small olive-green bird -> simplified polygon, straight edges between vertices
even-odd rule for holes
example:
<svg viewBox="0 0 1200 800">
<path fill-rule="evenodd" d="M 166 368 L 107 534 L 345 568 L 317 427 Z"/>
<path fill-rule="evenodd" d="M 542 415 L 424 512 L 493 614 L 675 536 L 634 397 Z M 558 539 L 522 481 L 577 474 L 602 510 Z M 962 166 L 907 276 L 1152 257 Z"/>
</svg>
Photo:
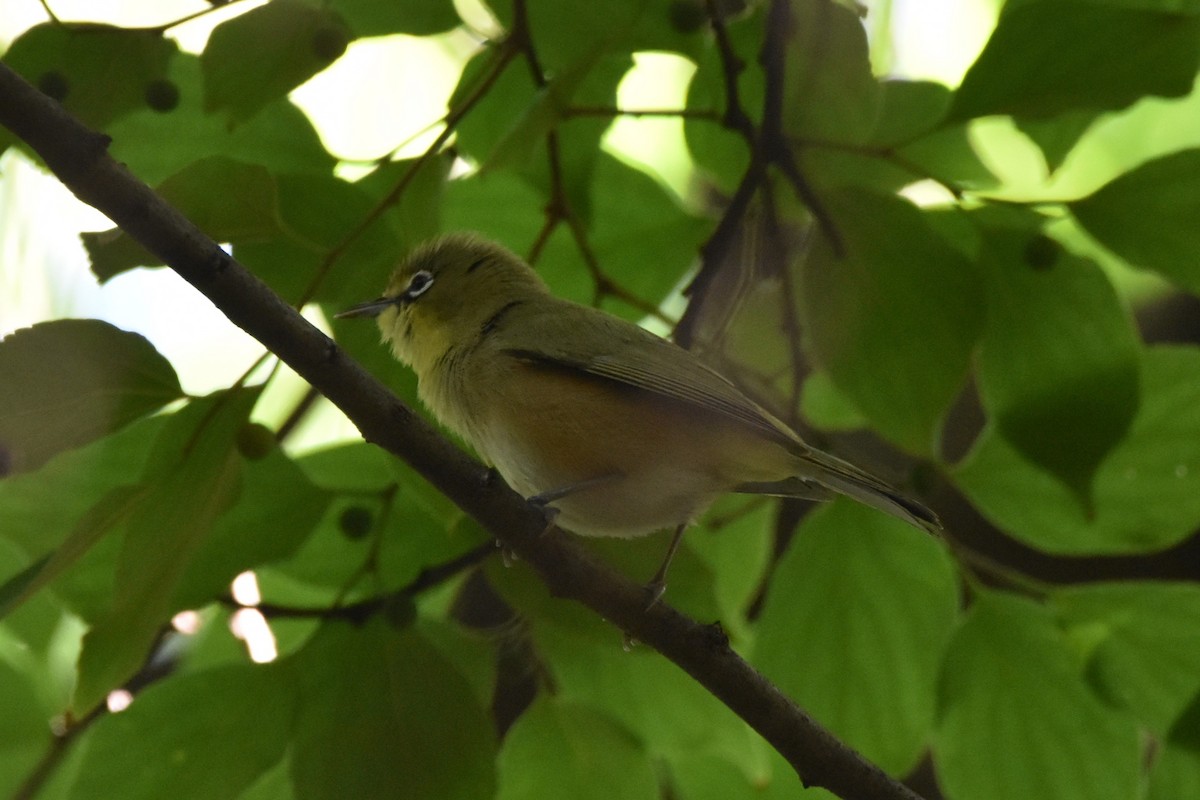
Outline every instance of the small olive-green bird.
<svg viewBox="0 0 1200 800">
<path fill-rule="evenodd" d="M 676 531 L 666 558 L 651 584 L 656 599 L 665 586 L 665 573 L 683 531 L 719 496 L 732 491 L 824 500 L 839 492 L 931 532 L 941 527 L 933 512 L 864 471 L 805 444 L 795 432 L 688 351 L 633 324 L 592 308 L 554 297 L 532 267 L 503 247 L 473 235 L 455 234 L 419 247 L 395 270 L 381 298 L 351 308 L 338 316 L 377 316 L 383 339 L 418 374 L 419 396 L 438 419 L 474 447 L 516 491 L 549 510 L 558 526 L 584 536 L 636 537 L 670 527 Z"/>
</svg>

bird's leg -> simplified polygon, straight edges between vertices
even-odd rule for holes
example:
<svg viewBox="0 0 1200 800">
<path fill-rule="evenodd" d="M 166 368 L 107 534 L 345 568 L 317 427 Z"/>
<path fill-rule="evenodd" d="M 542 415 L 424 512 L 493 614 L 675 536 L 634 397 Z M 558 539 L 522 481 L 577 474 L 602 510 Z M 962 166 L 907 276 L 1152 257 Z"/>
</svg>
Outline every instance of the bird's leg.
<svg viewBox="0 0 1200 800">
<path fill-rule="evenodd" d="M 585 479 L 537 494 L 528 498 L 527 502 L 536 507 L 541 509 L 546 519 L 546 526 L 543 535 L 553 527 L 560 510 L 548 504 L 575 493 L 620 477 L 620 473 L 609 473 L 602 475 Z"/>
<path fill-rule="evenodd" d="M 665 577 L 669 567 L 678 549 L 687 526 L 687 522 L 676 527 L 664 559 L 657 571 L 645 588 L 651 597 L 645 610 L 652 608 L 662 597 L 666 589 Z"/>
</svg>

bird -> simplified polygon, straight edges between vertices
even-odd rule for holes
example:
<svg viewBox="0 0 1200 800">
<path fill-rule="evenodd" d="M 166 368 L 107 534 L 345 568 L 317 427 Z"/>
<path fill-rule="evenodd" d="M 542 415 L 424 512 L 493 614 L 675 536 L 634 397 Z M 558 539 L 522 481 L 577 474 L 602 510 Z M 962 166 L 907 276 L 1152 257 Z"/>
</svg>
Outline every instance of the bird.
<svg viewBox="0 0 1200 800">
<path fill-rule="evenodd" d="M 338 318 L 375 317 L 384 340 L 398 359 L 416 372 L 420 400 L 442 424 L 465 440 L 516 491 L 544 510 L 550 523 L 583 537 L 636 537 L 667 529 L 674 531 L 666 556 L 647 586 L 653 606 L 666 590 L 666 573 L 684 532 L 717 498 L 729 492 L 827 500 L 840 493 L 933 534 L 942 529 L 936 513 L 864 470 L 809 445 L 792 429 L 691 352 L 635 324 L 597 309 L 554 296 L 534 268 L 505 247 L 473 233 L 452 233 L 419 245 L 395 268 L 380 298 L 345 309 Z"/>
</svg>

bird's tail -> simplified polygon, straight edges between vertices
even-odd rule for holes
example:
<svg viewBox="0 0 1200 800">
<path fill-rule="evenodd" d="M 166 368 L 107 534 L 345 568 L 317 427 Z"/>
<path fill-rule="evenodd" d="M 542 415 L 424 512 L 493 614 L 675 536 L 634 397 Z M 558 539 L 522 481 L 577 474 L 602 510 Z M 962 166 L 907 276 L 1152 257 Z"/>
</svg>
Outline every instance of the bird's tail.
<svg viewBox="0 0 1200 800">
<path fill-rule="evenodd" d="M 801 457 L 804 464 L 803 475 L 772 482 L 748 483 L 737 487 L 739 492 L 818 500 L 830 500 L 830 490 L 850 497 L 868 506 L 885 512 L 914 526 L 936 535 L 942 530 L 941 522 L 933 511 L 921 503 L 905 495 L 874 476 L 840 459 L 819 451 L 810 450 Z"/>
</svg>

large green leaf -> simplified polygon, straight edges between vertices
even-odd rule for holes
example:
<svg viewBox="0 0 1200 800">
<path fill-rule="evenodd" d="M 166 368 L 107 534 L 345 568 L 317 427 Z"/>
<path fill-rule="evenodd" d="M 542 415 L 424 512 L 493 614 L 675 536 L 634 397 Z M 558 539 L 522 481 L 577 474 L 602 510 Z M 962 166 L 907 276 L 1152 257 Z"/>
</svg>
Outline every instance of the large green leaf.
<svg viewBox="0 0 1200 800">
<path fill-rule="evenodd" d="M 622 288 L 649 305 L 656 306 L 696 263 L 701 244 L 711 229 L 706 222 L 685 212 L 678 202 L 648 175 L 606 154 L 601 154 L 596 161 L 593 184 L 591 188 L 594 220 L 589 240 L 605 275 Z M 646 316 L 644 309 L 631 309 L 623 305 L 618 310 L 639 318 Z"/>
<path fill-rule="evenodd" d="M 1164 738 L 1200 689 L 1200 619 L 1200 588 L 1194 585 L 1132 581 L 1064 588 L 1051 597 L 1052 606 L 1087 652 L 1089 678 L 1105 697 L 1129 710 L 1158 736 Z"/>
<path fill-rule="evenodd" d="M 96 800 L 119 797 L 125 800 L 156 800 L 168 796 L 184 800 L 227 800 L 236 796 L 283 757 L 290 735 L 296 703 L 296 683 L 288 671 L 276 665 L 254 666 L 241 664 L 184 675 L 160 682 L 139 695 L 131 707 L 122 713 L 104 715 L 87 734 L 85 755 L 67 800 Z"/>
<path fill-rule="evenodd" d="M 0 535 L 17 548 L 30 565 L 24 574 L 28 580 L 36 580 L 39 571 L 51 565 L 51 552 L 73 537 L 78 544 L 97 531 L 93 523 L 104 519 L 95 515 L 105 498 L 115 495 L 124 486 L 139 484 L 147 454 L 166 417 L 150 417 L 137 422 L 116 433 L 78 449 L 62 453 L 36 472 L 19 474 L 0 481 Z M 102 539 L 73 564 L 66 566 L 66 573 L 53 583 L 54 594 L 74 613 L 87 620 L 94 619 L 106 610 L 112 594 L 112 570 L 116 548 Z"/>
<path fill-rule="evenodd" d="M 169 62 L 178 51 L 175 42 L 155 31 L 116 28 L 104 25 L 74 26 L 46 23 L 30 28 L 14 41 L 4 56 L 5 63 L 61 103 L 84 123 L 101 129 L 122 115 L 146 106 L 147 87 L 165 76 Z"/>
<path fill-rule="evenodd" d="M 336 60 L 344 51 L 353 35 L 335 12 L 298 0 L 273 0 L 219 24 L 213 31 L 200 58 L 204 74 L 205 110 L 227 111 L 233 123 L 246 121 L 267 104 L 282 97 Z"/>
<path fill-rule="evenodd" d="M 1055 242 L 1033 231 L 992 229 L 985 232 L 980 260 L 987 287 L 987 320 L 979 358 L 979 383 L 984 405 L 1000 433 L 1026 457 L 1058 477 L 1090 506 L 1093 475 L 1104 458 L 1126 434 L 1137 410 L 1140 349 L 1136 332 L 1110 281 L 1095 263 L 1063 253 Z"/>
<path fill-rule="evenodd" d="M 644 745 L 647 750 L 674 763 L 692 756 L 714 758 L 736 765 L 745 776 L 761 773 L 763 766 L 762 744 L 740 719 L 698 683 L 684 678 L 676 667 L 653 651 L 640 646 L 627 653 L 620 645 L 619 633 L 611 629 L 602 638 L 583 637 L 566 626 L 535 628 L 536 652 L 554 678 L 557 701 L 602 711 Z M 672 600 L 676 594 L 674 582 L 667 595 Z"/>
<path fill-rule="evenodd" d="M 830 0 L 790 0 L 792 18 L 786 53 L 783 126 L 786 133 L 803 139 L 840 142 L 864 142 L 874 129 L 880 110 L 880 85 L 872 74 L 866 32 L 858 15 L 847 6 Z"/>
<path fill-rule="evenodd" d="M 199 159 L 211 156 L 224 156 L 242 163 L 262 165 L 277 173 L 330 173 L 336 161 L 324 148 L 312 124 L 301 110 L 287 102 L 270 103 L 250 120 L 231 128 L 222 115 L 206 113 L 203 109 L 203 79 L 199 57 L 180 52 L 172 60 L 167 77 L 179 92 L 179 104 L 168 112 L 144 108 L 125 115 L 109 127 L 112 137 L 111 154 L 145 182 L 155 186 Z"/>
<path fill-rule="evenodd" d="M 1023 798 L 1027 800 L 1127 800 L 1138 795 L 1140 746 L 1136 724 L 1130 717 L 1103 704 L 1085 686 L 1068 643 L 1047 610 L 1030 601 L 996 593 L 981 595 L 951 643 L 944 662 L 940 717 L 934 751 L 940 785 L 949 798 Z"/>
<path fill-rule="evenodd" d="M 853 401 L 879 432 L 914 453 L 932 453 L 939 421 L 965 381 L 969 360 L 982 326 L 982 295 L 978 277 L 969 263 L 927 224 L 916 207 L 898 198 L 853 191 L 830 193 L 825 199 L 845 251 L 839 258 L 824 236 L 803 263 L 800 279 L 801 305 L 807 329 L 807 343 L 817 362 L 827 371 L 837 388 Z"/>
<path fill-rule="evenodd" d="M 491 798 L 495 790 L 494 757 L 495 744 L 491 724 L 462 675 L 417 629 L 394 630 L 378 617 L 362 627 L 328 623 L 295 659 L 305 678 L 291 758 L 291 772 L 298 800 L 392 800 L 397 797 Z"/>
<path fill-rule="evenodd" d="M 122 485 L 114 488 L 85 513 L 66 540 L 50 554 L 33 563 L 25 570 L 5 583 L 0 592 L 0 620 L 62 574 L 79 560 L 102 538 L 119 527 L 140 504 L 147 490 L 139 486 Z"/>
<path fill-rule="evenodd" d="M 17 331 L 0 342 L 0 457 L 9 472 L 35 470 L 55 454 L 102 437 L 182 396 L 182 391 L 174 369 L 145 338 L 98 320 L 55 320 Z"/>
<path fill-rule="evenodd" d="M 52 744 L 51 732 L 46 712 L 38 701 L 33 675 L 8 663 L 0 656 L 0 713 L 0 792 L 7 796 L 17 796 L 15 792 Z"/>
<path fill-rule="evenodd" d="M 241 163 L 221 156 L 200 159 L 168 178 L 155 189 L 161 196 L 216 242 L 235 244 L 268 240 L 281 234 L 281 225 L 277 209 L 277 191 L 275 179 L 265 167 Z M 161 266 L 162 259 L 150 253 L 121 229 L 115 228 L 101 232 L 81 234 L 92 263 L 92 270 L 102 283 L 127 270 L 142 266 Z"/>
<path fill-rule="evenodd" d="M 1089 514 L 1061 481 L 1030 462 L 994 431 L 986 432 L 969 458 L 956 471 L 952 478 L 980 511 L 1008 534 L 1047 552 L 1082 554 L 1147 552 L 1166 548 L 1188 537 L 1200 523 L 1200 350 L 1160 347 L 1144 352 L 1141 376 L 1142 402 L 1127 434 L 1100 465 L 1094 481 L 1094 511 Z"/>
<path fill-rule="evenodd" d="M 956 575 L 951 562 L 936 540 L 873 510 L 841 499 L 809 516 L 775 571 L 759 623 L 753 660 L 785 692 L 840 737 L 890 773 L 905 774 L 915 766 L 926 747 L 934 722 L 936 688 L 942 654 L 957 618 L 959 603 Z"/>
<path fill-rule="evenodd" d="M 1150 800 L 1176 800 L 1200 796 L 1200 751 L 1169 742 L 1161 746 L 1149 777 L 1148 788 L 1145 796 Z"/>
<path fill-rule="evenodd" d="M 1200 235 L 1194 223 L 1200 211 L 1200 150 L 1192 149 L 1154 159 L 1116 178 L 1089 196 L 1070 204 L 1069 208 L 1088 233 L 1133 266 L 1154 270 L 1188 290 L 1200 293 Z"/>
<path fill-rule="evenodd" d="M 143 484 L 149 488 L 128 520 L 117 563 L 112 608 L 86 635 L 79 662 L 79 677 L 73 702 L 76 710 L 88 711 L 108 693 L 137 672 L 161 628 L 175 609 L 170 603 L 192 557 L 210 534 L 218 518 L 236 501 L 241 485 L 241 465 L 235 442 L 237 431 L 244 424 L 258 392 L 245 391 L 214 396 L 194 403 L 174 417 L 162 429 L 149 458 Z"/>
<path fill-rule="evenodd" d="M 949 114 L 955 120 L 999 114 L 1038 119 L 1078 110 L 1119 110 L 1148 95 L 1179 97 L 1190 93 L 1200 60 L 1200 16 L 1164 13 L 1077 2 L 1025 2 L 1003 15 L 982 53 L 964 77 Z"/>
<path fill-rule="evenodd" d="M 628 732 L 610 717 L 595 709 L 543 696 L 527 710 L 508 733 L 497 762 L 501 780 L 497 800 L 536 800 L 547 797 L 569 797 L 581 800 L 653 800 L 661 796 L 654 773 L 642 747 Z"/>
<path fill-rule="evenodd" d="M 222 591 L 237 574 L 264 564 L 280 561 L 295 553 L 313 532 L 333 497 L 332 493 L 315 487 L 296 464 L 278 449 L 262 459 L 242 464 L 243 488 L 240 499 L 220 519 L 196 550 L 174 594 L 171 605 L 175 608 L 201 607 Z"/>
</svg>

